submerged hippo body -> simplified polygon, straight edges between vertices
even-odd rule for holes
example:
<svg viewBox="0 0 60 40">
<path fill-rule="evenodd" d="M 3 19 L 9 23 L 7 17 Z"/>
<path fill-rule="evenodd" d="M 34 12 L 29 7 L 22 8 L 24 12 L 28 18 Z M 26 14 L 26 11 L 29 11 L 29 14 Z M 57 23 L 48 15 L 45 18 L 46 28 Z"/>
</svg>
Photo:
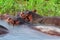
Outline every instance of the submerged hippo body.
<svg viewBox="0 0 60 40">
<path fill-rule="evenodd" d="M 1 25 L 0 26 L 0 35 L 7 34 L 8 33 L 8 29 Z"/>
<path fill-rule="evenodd" d="M 56 26 L 60 26 L 60 18 L 56 17 L 43 17 L 38 19 L 37 18 L 36 22 L 42 24 L 51 25 Z"/>
<path fill-rule="evenodd" d="M 28 14 L 33 15 L 31 17 L 33 18 L 30 19 L 31 23 L 36 24 L 38 23 L 43 24 L 52 25 L 56 26 L 60 26 L 60 18 L 58 17 L 49 17 L 41 16 L 34 12 L 30 11 L 28 11 Z M 29 17 L 29 16 L 28 15 L 28 17 Z M 31 22 L 31 20 L 32 20 L 32 21 Z"/>
<path fill-rule="evenodd" d="M 32 15 L 32 22 L 31 23 L 36 24 L 34 27 L 31 27 L 33 29 L 37 30 L 36 30 L 50 35 L 60 36 L 60 31 L 59 30 L 60 30 L 60 18 L 59 17 L 45 17 L 45 16 L 41 16 L 31 11 L 31 12 L 29 12 Z M 40 24 L 38 26 L 36 26 L 37 24 Z M 43 25 L 48 25 L 48 26 L 43 26 Z M 43 24 L 42 27 L 41 24 Z M 50 26 L 49 26 L 50 25 Z"/>
</svg>

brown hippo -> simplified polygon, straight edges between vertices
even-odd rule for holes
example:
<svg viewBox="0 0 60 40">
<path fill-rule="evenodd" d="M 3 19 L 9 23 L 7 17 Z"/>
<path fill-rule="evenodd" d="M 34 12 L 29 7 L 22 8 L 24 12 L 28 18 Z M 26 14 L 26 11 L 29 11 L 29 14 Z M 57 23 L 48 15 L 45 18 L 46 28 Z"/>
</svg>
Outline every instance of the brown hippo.
<svg viewBox="0 0 60 40">
<path fill-rule="evenodd" d="M 36 15 L 36 10 L 30 11 L 27 10 L 27 11 L 21 13 L 21 17 L 26 21 L 33 23 L 38 23 L 37 19 L 38 20 L 39 18 L 39 22 L 41 20 L 42 16 L 41 16 L 37 14 Z"/>
<path fill-rule="evenodd" d="M 5 20 L 9 23 L 7 24 L 13 24 L 14 26 L 14 20 L 12 18 L 8 18 Z"/>
<path fill-rule="evenodd" d="M 0 35 L 7 34 L 8 33 L 8 29 L 1 25 L 0 26 Z"/>
<path fill-rule="evenodd" d="M 58 26 L 60 26 L 60 18 L 59 17 L 45 17 L 45 16 L 41 16 L 36 13 L 36 10 L 33 11 L 26 11 L 26 12 L 23 12 L 21 13 L 21 18 L 23 18 L 24 20 L 34 24 L 39 24 L 40 23 L 40 24 L 54 25 L 55 28 L 52 28 L 53 26 L 51 27 L 51 26 L 47 26 L 46 31 L 44 27 L 46 27 L 45 25 L 44 27 L 37 27 L 37 26 L 36 27 L 34 26 L 34 27 L 30 27 L 33 29 L 43 32 L 43 33 L 46 33 L 52 35 L 60 36 L 60 31 L 58 30 L 59 28 Z M 51 30 L 50 27 L 55 30 Z M 58 28 L 57 30 L 56 28 Z M 58 31 L 57 31 L 58 30 Z M 59 31 L 59 32 L 58 31 Z"/>
<path fill-rule="evenodd" d="M 8 18 L 6 21 L 9 23 L 7 24 L 18 25 L 26 23 L 25 22 L 22 18 L 18 17 L 14 17 L 12 18 Z"/>
<path fill-rule="evenodd" d="M 38 23 L 50 25 L 60 26 L 60 18 L 58 17 L 49 17 L 41 16 L 36 13 L 36 10 L 32 11 L 28 11 L 25 13 L 21 15 L 23 15 L 22 18 L 25 17 L 25 20 L 27 20 L 32 23 L 34 24 Z"/>
<path fill-rule="evenodd" d="M 43 17 L 41 21 L 39 21 L 40 23 L 50 25 L 60 26 L 60 18 L 56 17 Z"/>
<path fill-rule="evenodd" d="M 30 12 L 28 11 L 29 10 L 25 11 L 20 14 L 21 15 L 21 19 L 22 18 L 27 22 L 31 22 L 32 20 L 32 15 L 28 13 Z"/>
<path fill-rule="evenodd" d="M 38 15 L 36 12 L 30 11 L 29 10 L 28 15 L 30 13 L 32 16 L 32 22 L 31 23 L 35 24 L 39 24 L 40 22 L 40 25 L 43 24 L 47 25 L 46 24 L 51 26 L 45 26 L 41 27 L 42 26 L 38 27 L 36 26 L 35 28 L 35 26 L 31 28 L 41 32 L 52 35 L 59 36 L 60 36 L 60 30 L 59 32 L 60 28 L 60 18 L 58 17 L 47 17 Z M 45 28 L 46 27 L 46 30 Z M 53 29 L 54 29 L 54 30 L 53 31 Z"/>
</svg>

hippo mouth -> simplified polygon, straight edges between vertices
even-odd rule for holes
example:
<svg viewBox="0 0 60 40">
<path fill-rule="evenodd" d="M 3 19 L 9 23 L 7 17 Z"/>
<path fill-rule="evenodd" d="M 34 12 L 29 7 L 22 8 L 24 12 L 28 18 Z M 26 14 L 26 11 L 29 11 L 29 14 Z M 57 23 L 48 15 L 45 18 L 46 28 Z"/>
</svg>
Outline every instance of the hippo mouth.
<svg viewBox="0 0 60 40">
<path fill-rule="evenodd" d="M 32 29 L 36 30 L 49 35 L 56 36 L 60 36 L 60 28 L 53 26 L 47 26 L 41 25 L 43 26 L 40 25 L 32 27 Z"/>
<path fill-rule="evenodd" d="M 8 29 L 5 27 L 1 25 L 0 26 L 0 35 L 4 35 L 8 33 Z"/>
</svg>

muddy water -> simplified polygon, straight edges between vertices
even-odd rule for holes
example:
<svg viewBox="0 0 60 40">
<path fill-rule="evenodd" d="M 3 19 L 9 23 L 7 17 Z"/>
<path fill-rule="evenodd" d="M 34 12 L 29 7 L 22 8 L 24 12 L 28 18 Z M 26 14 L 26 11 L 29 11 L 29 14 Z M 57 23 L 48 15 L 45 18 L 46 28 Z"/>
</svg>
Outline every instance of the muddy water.
<svg viewBox="0 0 60 40">
<path fill-rule="evenodd" d="M 0 19 L 0 25 L 2 25 L 9 29 L 9 33 L 6 35 L 2 37 L 0 37 L 0 40 L 60 40 L 60 37 L 56 36 L 52 36 L 45 34 L 41 32 L 39 32 L 28 27 L 28 25 L 23 25 L 25 24 L 18 26 L 14 26 L 14 27 L 11 25 L 7 25 L 9 24 L 4 21 L 1 21 Z"/>
</svg>

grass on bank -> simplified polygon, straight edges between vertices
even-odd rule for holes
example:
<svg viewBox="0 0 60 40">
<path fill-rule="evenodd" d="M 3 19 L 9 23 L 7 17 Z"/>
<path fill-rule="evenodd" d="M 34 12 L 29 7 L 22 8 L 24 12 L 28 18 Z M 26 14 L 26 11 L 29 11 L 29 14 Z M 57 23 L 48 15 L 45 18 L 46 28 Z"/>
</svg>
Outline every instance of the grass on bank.
<svg viewBox="0 0 60 40">
<path fill-rule="evenodd" d="M 0 0 L 0 14 L 3 14 L 8 13 L 13 15 L 20 11 L 27 10 L 32 10 L 36 9 L 38 14 L 44 16 L 60 16 L 60 0 Z"/>
</svg>

